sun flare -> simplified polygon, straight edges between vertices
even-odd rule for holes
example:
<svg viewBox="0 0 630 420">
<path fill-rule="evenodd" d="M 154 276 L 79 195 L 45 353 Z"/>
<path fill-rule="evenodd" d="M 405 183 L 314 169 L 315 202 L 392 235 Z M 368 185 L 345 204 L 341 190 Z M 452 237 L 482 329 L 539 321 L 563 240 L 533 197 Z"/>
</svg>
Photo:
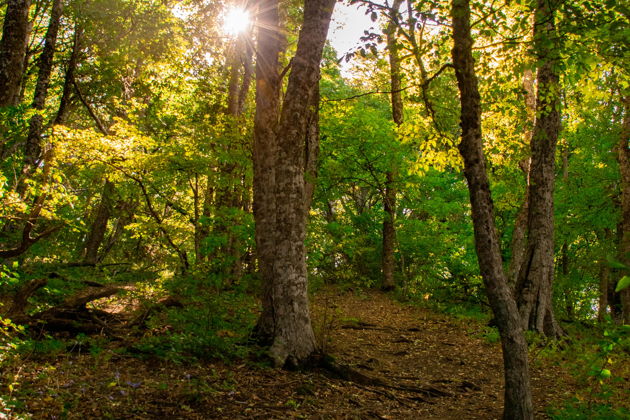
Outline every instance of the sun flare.
<svg viewBox="0 0 630 420">
<path fill-rule="evenodd" d="M 250 15 L 248 11 L 244 9 L 240 8 L 230 8 L 225 15 L 224 19 L 223 30 L 227 35 L 232 36 L 236 36 L 245 31 L 250 25 Z"/>
</svg>

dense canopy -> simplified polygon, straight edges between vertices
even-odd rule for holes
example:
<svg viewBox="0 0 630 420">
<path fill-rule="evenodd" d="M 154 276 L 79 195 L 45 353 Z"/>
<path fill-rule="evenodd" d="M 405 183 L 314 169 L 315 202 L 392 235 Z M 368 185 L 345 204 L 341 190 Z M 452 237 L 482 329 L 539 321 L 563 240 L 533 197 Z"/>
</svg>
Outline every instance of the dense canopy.
<svg viewBox="0 0 630 420">
<path fill-rule="evenodd" d="M 365 386 L 386 386 L 357 378 L 358 367 L 331 363 L 328 344 L 340 331 L 325 308 L 348 290 L 374 297 L 377 289 L 406 304 L 477 319 L 487 335 L 502 343 L 504 367 L 504 418 L 532 418 L 540 408 L 555 418 L 625 418 L 630 409 L 623 395 L 630 373 L 630 10 L 625 2 L 599 0 L 548 0 L 503 2 L 394 0 L 337 2 L 351 17 L 369 16 L 372 23 L 350 51 L 334 50 L 334 0 L 182 0 L 0 0 L 0 419 L 40 413 L 30 401 L 36 398 L 21 381 L 18 367 L 37 352 L 40 361 L 81 341 L 94 357 L 117 342 L 116 353 L 189 364 L 234 360 L 279 368 L 318 367 Z M 576 365 L 570 393 L 542 408 L 530 370 L 538 368 L 539 353 L 560 370 Z M 345 325 L 375 329 L 349 314 Z"/>
</svg>

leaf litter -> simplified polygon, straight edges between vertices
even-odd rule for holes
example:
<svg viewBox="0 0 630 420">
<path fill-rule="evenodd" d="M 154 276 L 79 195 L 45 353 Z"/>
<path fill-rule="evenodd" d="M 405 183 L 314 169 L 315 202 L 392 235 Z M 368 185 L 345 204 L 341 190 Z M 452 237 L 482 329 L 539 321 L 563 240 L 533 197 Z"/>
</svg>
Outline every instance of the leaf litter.
<svg viewBox="0 0 630 420">
<path fill-rule="evenodd" d="M 331 288 L 318 292 L 313 299 L 312 311 L 315 332 L 325 352 L 335 357 L 336 361 L 378 381 L 370 383 L 337 379 L 321 369 L 302 371 L 277 370 L 252 361 L 179 363 L 155 358 L 141 358 L 117 349 L 115 340 L 97 354 L 84 351 L 63 352 L 44 361 L 30 357 L 1 375 L 3 380 L 10 377 L 18 384 L 19 405 L 14 412 L 38 419 L 87 419 L 98 418 L 129 419 L 274 419 L 297 418 L 322 419 L 501 419 L 503 375 L 500 343 L 489 343 L 482 336 L 485 325 L 479 321 L 457 318 L 395 301 L 389 295 L 375 291 L 351 292 Z M 546 407 L 566 399 L 576 387 L 571 376 L 556 366 L 551 368 L 538 360 L 531 368 L 532 384 L 537 418 L 546 418 Z M 2 384 L 1 394 L 7 394 L 8 384 Z"/>
</svg>

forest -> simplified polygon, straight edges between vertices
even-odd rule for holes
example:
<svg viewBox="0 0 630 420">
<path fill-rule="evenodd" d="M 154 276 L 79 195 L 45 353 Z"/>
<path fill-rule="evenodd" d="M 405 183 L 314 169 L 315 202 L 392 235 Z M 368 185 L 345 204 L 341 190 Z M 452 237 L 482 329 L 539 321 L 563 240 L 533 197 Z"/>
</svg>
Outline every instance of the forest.
<svg viewBox="0 0 630 420">
<path fill-rule="evenodd" d="M 630 6 L 620 0 L 0 0 L 0 419 L 123 418 L 506 419 L 630 419 Z M 337 28 L 359 20 L 368 22 L 350 49 L 335 49 Z M 344 23 L 335 16 L 342 7 L 348 14 Z"/>
</svg>

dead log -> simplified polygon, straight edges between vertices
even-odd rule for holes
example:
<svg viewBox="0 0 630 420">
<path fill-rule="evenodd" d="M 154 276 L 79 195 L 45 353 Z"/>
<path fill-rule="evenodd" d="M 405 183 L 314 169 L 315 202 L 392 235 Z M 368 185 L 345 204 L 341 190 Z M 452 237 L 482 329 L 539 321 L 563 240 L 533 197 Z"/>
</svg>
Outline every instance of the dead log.
<svg viewBox="0 0 630 420">
<path fill-rule="evenodd" d="M 106 312 L 87 308 L 86 305 L 91 302 L 98 299 L 112 296 L 119 292 L 121 288 L 115 287 L 93 287 L 82 291 L 75 295 L 70 297 L 60 304 L 39 313 L 33 315 L 28 318 L 26 323 L 36 328 L 54 332 L 84 333 L 88 334 L 99 333 L 109 328 L 108 323 L 100 319 L 97 315 L 105 316 L 110 321 L 115 320 L 115 316 Z"/>
</svg>

